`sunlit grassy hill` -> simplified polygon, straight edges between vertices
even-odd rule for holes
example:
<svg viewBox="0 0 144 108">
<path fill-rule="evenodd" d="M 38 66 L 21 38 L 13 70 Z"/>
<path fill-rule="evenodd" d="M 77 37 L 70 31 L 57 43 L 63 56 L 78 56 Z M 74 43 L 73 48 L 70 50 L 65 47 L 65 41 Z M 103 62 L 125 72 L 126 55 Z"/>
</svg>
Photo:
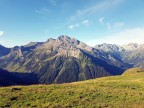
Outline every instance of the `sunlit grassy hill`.
<svg viewBox="0 0 144 108">
<path fill-rule="evenodd" d="M 129 75 L 139 73 L 144 72 L 144 69 L 140 68 L 135 67 L 137 68 L 131 68 L 127 70 L 122 74 L 125 75 Z"/>
<path fill-rule="evenodd" d="M 20 86 L 5 87 L 1 87 L 0 90 L 0 107 L 3 108 L 7 107 L 16 108 L 32 108 L 30 107 L 37 108 L 72 108 L 70 107 L 77 108 L 144 108 L 144 73 L 137 73 L 135 74 L 109 77 L 101 78 L 93 80 L 84 81 L 80 82 L 63 84 L 45 85 Z"/>
</svg>

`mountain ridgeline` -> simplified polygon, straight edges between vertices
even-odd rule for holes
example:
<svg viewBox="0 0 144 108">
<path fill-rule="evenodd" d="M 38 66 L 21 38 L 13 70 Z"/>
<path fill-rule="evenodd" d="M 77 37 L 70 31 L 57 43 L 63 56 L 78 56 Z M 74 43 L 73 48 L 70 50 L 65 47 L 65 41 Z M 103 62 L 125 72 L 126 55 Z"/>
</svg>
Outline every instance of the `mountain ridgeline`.
<svg viewBox="0 0 144 108">
<path fill-rule="evenodd" d="M 21 74 L 26 73 L 31 73 L 37 76 L 38 77 L 31 77 L 37 82 L 32 82 L 35 83 L 45 83 L 49 84 L 54 83 L 62 83 L 78 81 L 96 78 L 105 76 L 116 75 L 122 74 L 122 73 L 127 67 L 127 66 L 124 62 L 105 52 L 91 47 L 86 45 L 85 43 L 80 42 L 80 41 L 73 38 L 71 38 L 67 36 L 61 36 L 57 38 L 59 39 L 54 39 L 50 38 L 45 42 L 32 42 L 26 45 L 22 46 L 16 46 L 10 49 L 8 53 L 2 53 L 0 59 L 0 67 L 7 70 L 11 72 L 16 72 Z M 23 80 L 27 78 L 25 77 L 19 77 Z"/>
<path fill-rule="evenodd" d="M 144 44 L 131 43 L 127 45 L 123 45 L 121 46 L 113 44 L 109 44 L 103 43 L 105 44 L 96 45 L 95 48 L 98 49 L 99 49 L 105 52 L 106 53 L 112 54 L 114 56 L 120 59 L 124 62 L 130 65 L 130 67 L 137 67 L 144 68 Z"/>
<path fill-rule="evenodd" d="M 132 59 L 138 59 L 136 58 L 127 58 L 128 56 L 127 55 L 131 54 L 131 50 L 127 50 L 123 47 L 122 47 L 115 45 L 106 44 L 98 45 L 94 48 L 89 46 L 82 42 L 73 38 L 63 35 L 58 37 L 58 39 L 54 39 L 50 38 L 45 42 L 30 42 L 29 44 L 22 46 L 16 46 L 12 48 L 6 48 L 2 46 L 0 46 L 0 68 L 7 70 L 10 73 L 15 73 L 13 74 L 16 78 L 17 77 L 27 84 L 35 84 L 39 83 L 41 84 L 62 83 L 73 82 L 102 77 L 114 75 L 120 75 L 127 69 L 134 66 L 133 62 L 139 62 Z M 140 59 L 143 64 L 143 62 L 139 56 L 139 61 Z M 134 64 L 137 65 L 139 64 Z"/>
</svg>

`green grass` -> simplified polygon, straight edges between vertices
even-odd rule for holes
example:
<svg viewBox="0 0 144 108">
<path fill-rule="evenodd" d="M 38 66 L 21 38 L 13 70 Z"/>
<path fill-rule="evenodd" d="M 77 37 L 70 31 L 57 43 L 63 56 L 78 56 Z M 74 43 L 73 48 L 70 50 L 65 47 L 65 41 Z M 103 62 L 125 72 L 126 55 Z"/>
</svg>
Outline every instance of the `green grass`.
<svg viewBox="0 0 144 108">
<path fill-rule="evenodd" d="M 13 108 L 72 108 L 70 107 L 77 108 L 144 108 L 144 73 L 136 73 L 138 74 L 134 74 L 127 76 L 128 75 L 120 76 L 108 77 L 91 80 L 73 83 L 64 84 L 44 85 L 20 86 L 4 87 L 0 87 L 0 108 L 10 107 Z"/>
<path fill-rule="evenodd" d="M 129 75 L 138 73 L 143 72 L 144 72 L 144 69 L 136 67 L 137 68 L 131 68 L 127 70 L 122 74 L 124 75 Z"/>
</svg>

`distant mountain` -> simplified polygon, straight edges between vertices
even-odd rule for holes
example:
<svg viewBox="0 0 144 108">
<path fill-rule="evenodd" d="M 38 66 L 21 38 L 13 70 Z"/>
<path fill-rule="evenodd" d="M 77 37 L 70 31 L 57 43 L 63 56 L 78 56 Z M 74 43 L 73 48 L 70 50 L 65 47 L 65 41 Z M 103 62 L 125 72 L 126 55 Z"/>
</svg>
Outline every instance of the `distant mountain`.
<svg viewBox="0 0 144 108">
<path fill-rule="evenodd" d="M 7 55 L 10 51 L 10 48 L 7 48 L 1 45 L 0 46 L 0 57 Z"/>
<path fill-rule="evenodd" d="M 144 49 L 143 45 L 138 46 L 140 47 L 133 49 L 135 50 L 129 50 L 123 54 L 123 58 L 124 62 L 126 62 L 133 65 L 135 67 L 137 67 L 144 68 Z"/>
<path fill-rule="evenodd" d="M 141 47 L 142 46 L 136 43 L 130 43 L 127 45 L 122 45 L 122 47 L 126 50 L 130 51 L 131 50 L 135 50 Z"/>
<path fill-rule="evenodd" d="M 64 35 L 58 37 L 58 39 L 54 39 L 50 38 L 45 42 L 33 42 L 23 46 L 18 46 L 11 48 L 9 53 L 6 55 L 0 58 L 0 67 L 9 71 L 14 72 L 25 73 L 29 73 L 34 74 L 35 77 L 33 77 L 35 81 L 33 82 L 42 83 L 48 83 L 46 84 L 55 83 L 61 83 L 78 81 L 90 79 L 107 76 L 114 75 L 118 75 L 122 74 L 124 70 L 128 68 L 127 64 L 125 63 L 120 59 L 114 55 L 110 54 L 99 49 L 93 48 L 78 40 Z M 121 50 L 123 49 L 118 49 Z"/>
<path fill-rule="evenodd" d="M 118 52 L 125 51 L 125 48 L 122 47 L 118 45 L 113 44 L 109 44 L 105 43 L 104 44 L 100 44 L 95 46 L 95 48 L 100 49 L 104 51 L 111 52 Z"/>
<path fill-rule="evenodd" d="M 121 60 L 121 52 L 124 52 L 126 50 L 124 48 L 118 45 L 113 44 L 109 44 L 103 43 L 105 44 L 100 44 L 95 46 L 95 48 L 103 51 L 107 53 L 112 55 L 120 60 Z"/>
<path fill-rule="evenodd" d="M 131 43 L 127 45 L 117 46 L 119 45 L 105 44 L 96 45 L 96 47 L 94 48 L 101 49 L 103 51 L 116 56 L 118 58 L 119 58 L 125 63 L 129 64 L 133 67 L 139 67 L 144 68 L 144 44 Z"/>
</svg>

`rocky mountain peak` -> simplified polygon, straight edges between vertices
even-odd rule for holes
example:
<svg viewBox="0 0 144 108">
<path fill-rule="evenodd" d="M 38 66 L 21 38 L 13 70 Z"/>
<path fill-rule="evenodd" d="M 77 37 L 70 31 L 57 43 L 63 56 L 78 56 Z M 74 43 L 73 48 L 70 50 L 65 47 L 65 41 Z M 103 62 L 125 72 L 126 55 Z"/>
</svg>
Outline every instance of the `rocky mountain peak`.
<svg viewBox="0 0 144 108">
<path fill-rule="evenodd" d="M 140 45 L 136 43 L 130 43 L 126 45 L 121 46 L 126 50 L 134 50 L 140 48 Z"/>
<path fill-rule="evenodd" d="M 27 47 L 28 47 L 36 45 L 38 42 L 31 42 L 26 45 L 24 46 Z"/>
<path fill-rule="evenodd" d="M 25 47 L 35 47 L 40 45 L 44 43 L 42 42 L 31 42 L 26 45 L 23 46 Z"/>
<path fill-rule="evenodd" d="M 67 44 L 76 45 L 80 44 L 80 41 L 74 38 L 69 37 L 65 35 L 62 35 L 58 37 L 58 40 L 62 42 Z"/>
<path fill-rule="evenodd" d="M 65 35 L 61 35 L 57 38 L 60 40 L 69 39 L 71 39 L 69 36 Z"/>
<path fill-rule="evenodd" d="M 117 51 L 115 52 L 121 51 L 125 51 L 123 50 L 125 49 L 120 46 L 114 44 L 110 44 L 105 43 L 101 44 L 95 46 L 96 49 L 100 49 L 106 51 L 111 51 L 109 52 L 113 51 Z"/>
<path fill-rule="evenodd" d="M 137 43 L 129 43 L 128 46 L 138 47 L 140 45 Z"/>
<path fill-rule="evenodd" d="M 45 42 L 55 41 L 57 39 L 50 38 Z"/>
</svg>

